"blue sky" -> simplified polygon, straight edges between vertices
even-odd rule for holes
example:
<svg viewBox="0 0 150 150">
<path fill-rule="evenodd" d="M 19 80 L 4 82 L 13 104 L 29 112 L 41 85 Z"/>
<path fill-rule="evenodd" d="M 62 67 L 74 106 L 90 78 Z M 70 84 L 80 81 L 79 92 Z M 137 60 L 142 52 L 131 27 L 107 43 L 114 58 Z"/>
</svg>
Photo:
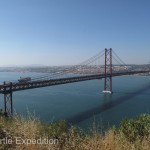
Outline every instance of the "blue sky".
<svg viewBox="0 0 150 150">
<path fill-rule="evenodd" d="M 94 55 L 105 48 L 111 48 L 127 63 L 136 63 L 138 64 L 150 62 L 150 0 L 0 0 L 0 65 L 28 65 L 32 64 L 55 65 L 68 65 L 77 64 Z"/>
</svg>

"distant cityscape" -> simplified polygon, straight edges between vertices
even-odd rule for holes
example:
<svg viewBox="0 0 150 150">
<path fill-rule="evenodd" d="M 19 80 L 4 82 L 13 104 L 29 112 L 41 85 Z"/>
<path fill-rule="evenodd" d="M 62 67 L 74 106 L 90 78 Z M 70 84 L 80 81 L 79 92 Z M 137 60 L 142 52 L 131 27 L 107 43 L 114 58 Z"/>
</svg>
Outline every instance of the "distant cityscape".
<svg viewBox="0 0 150 150">
<path fill-rule="evenodd" d="M 36 66 L 18 67 L 20 66 L 14 67 L 0 67 L 0 72 L 20 72 L 25 73 L 29 72 L 44 73 L 50 73 L 63 72 L 67 72 L 77 74 L 93 74 L 98 73 L 96 74 L 103 73 L 104 71 L 104 66 L 88 65 L 90 66 L 81 66 L 77 65 L 79 66 Z M 113 68 L 113 72 L 118 72 L 125 71 L 129 70 L 129 71 L 133 70 L 134 71 L 143 71 L 150 70 L 150 64 L 145 64 L 143 65 L 128 65 L 124 66 L 118 65 L 113 65 L 112 70 Z M 145 73 L 147 74 L 141 74 L 144 75 L 150 75 L 150 73 Z"/>
</svg>

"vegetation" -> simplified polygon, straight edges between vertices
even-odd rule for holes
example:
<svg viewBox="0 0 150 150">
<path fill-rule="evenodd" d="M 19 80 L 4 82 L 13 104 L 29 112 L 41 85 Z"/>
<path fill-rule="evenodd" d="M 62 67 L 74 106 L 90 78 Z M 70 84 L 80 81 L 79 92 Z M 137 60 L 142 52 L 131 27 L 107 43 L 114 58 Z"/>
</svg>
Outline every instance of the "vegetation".
<svg viewBox="0 0 150 150">
<path fill-rule="evenodd" d="M 49 124 L 44 124 L 39 121 L 36 117 L 29 115 L 27 118 L 19 116 L 16 116 L 12 118 L 5 117 L 1 115 L 0 118 L 0 150 L 58 150 L 150 150 L 150 115 L 143 114 L 134 119 L 124 119 L 120 124 L 119 128 L 114 127 L 105 132 L 105 134 L 103 135 L 97 131 L 95 125 L 92 130 L 92 134 L 88 134 L 82 131 L 83 130 L 78 131 L 75 127 L 67 128 L 65 121 L 61 121 L 56 123 Z M 59 142 L 39 144 L 35 142 L 31 144 L 31 139 L 37 140 L 40 139 L 54 139 Z M 24 143 L 16 144 L 16 136 L 24 140 Z M 11 144 L 6 143 L 9 139 L 13 141 Z M 29 141 L 26 139 L 30 139 Z"/>
</svg>

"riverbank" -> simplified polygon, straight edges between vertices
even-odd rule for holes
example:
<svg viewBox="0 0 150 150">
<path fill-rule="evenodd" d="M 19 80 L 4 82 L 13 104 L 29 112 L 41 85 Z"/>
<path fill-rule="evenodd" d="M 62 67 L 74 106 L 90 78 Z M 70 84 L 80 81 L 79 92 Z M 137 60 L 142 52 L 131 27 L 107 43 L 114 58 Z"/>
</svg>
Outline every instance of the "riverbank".
<svg viewBox="0 0 150 150">
<path fill-rule="evenodd" d="M 150 149 L 150 115 L 143 114 L 134 119 L 128 120 L 128 119 L 121 121 L 120 125 L 117 129 L 116 127 L 111 128 L 102 135 L 97 129 L 95 125 L 89 130 L 88 134 L 81 130 L 77 130 L 75 127 L 67 128 L 65 121 L 61 121 L 56 123 L 47 124 L 41 123 L 35 116 L 29 115 L 27 118 L 16 115 L 15 117 L 11 118 L 0 116 L 0 150 L 23 150 L 21 149 L 28 150 L 74 150 L 108 150 L 106 149 L 113 150 L 121 150 L 119 149 L 126 150 L 128 149 L 133 150 L 146 150 Z"/>
</svg>

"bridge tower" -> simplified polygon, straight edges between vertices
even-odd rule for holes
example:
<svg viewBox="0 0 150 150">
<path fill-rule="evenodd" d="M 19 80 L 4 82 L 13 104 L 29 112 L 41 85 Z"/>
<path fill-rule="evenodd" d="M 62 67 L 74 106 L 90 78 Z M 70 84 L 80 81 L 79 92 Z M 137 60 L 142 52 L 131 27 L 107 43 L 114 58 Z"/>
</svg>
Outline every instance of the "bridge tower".
<svg viewBox="0 0 150 150">
<path fill-rule="evenodd" d="M 103 93 L 108 93 L 112 94 L 112 48 L 108 49 L 105 48 L 105 59 L 104 74 L 104 88 Z"/>
</svg>

